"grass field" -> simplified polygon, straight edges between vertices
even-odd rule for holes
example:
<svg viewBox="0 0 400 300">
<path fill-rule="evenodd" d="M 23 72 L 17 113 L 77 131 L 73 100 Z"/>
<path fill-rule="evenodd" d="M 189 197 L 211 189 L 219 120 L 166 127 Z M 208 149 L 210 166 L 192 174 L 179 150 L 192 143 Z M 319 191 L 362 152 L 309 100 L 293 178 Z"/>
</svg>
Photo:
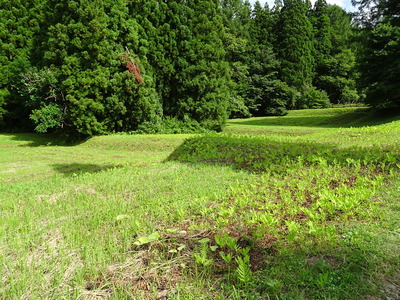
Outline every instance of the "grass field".
<svg viewBox="0 0 400 300">
<path fill-rule="evenodd" d="M 400 299 L 400 178 L 400 117 L 373 117 L 365 108 L 335 108 L 337 109 L 292 111 L 288 116 L 231 120 L 223 133 L 200 135 L 118 135 L 97 137 L 70 145 L 56 136 L 29 134 L 0 134 L 0 299 L 387 299 Z"/>
</svg>

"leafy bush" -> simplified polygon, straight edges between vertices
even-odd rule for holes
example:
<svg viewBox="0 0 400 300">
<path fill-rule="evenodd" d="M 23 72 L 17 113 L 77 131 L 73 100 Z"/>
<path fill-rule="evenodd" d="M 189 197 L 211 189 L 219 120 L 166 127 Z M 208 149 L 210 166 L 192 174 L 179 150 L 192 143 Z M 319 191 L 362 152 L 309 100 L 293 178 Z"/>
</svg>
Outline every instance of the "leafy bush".
<svg viewBox="0 0 400 300">
<path fill-rule="evenodd" d="M 246 118 L 251 117 L 251 112 L 250 114 L 249 109 L 244 102 L 244 100 L 241 96 L 237 95 L 232 95 L 229 99 L 229 107 L 228 109 L 230 113 L 229 117 L 233 119 L 236 118 Z"/>
<path fill-rule="evenodd" d="M 146 134 L 178 134 L 199 133 L 204 133 L 209 132 L 208 130 L 203 128 L 197 121 L 187 118 L 183 121 L 176 118 L 169 117 L 165 117 L 155 122 L 144 122 L 143 124 L 139 125 L 137 130 L 131 133 Z"/>
<path fill-rule="evenodd" d="M 301 95 L 298 101 L 298 107 L 301 108 L 326 108 L 331 107 L 331 102 L 330 104 L 329 98 L 326 92 L 321 90 L 319 90 L 314 87 L 310 87 L 304 91 Z"/>
<path fill-rule="evenodd" d="M 287 115 L 287 108 L 292 108 L 296 100 L 296 90 L 290 87 L 285 83 L 279 80 L 272 80 L 274 81 L 265 82 L 265 84 L 258 87 L 253 87 L 251 92 L 256 100 L 256 108 L 251 112 L 256 116 L 278 116 Z"/>
<path fill-rule="evenodd" d="M 64 113 L 66 105 L 64 97 L 58 81 L 56 72 L 51 69 L 42 69 L 32 68 L 21 75 L 22 77 L 22 83 L 24 88 L 21 92 L 26 95 L 30 100 L 26 102 L 26 106 L 31 110 L 30 118 L 36 124 L 35 131 L 41 133 L 45 133 L 51 128 L 62 127 L 65 122 L 65 113 Z"/>
<path fill-rule="evenodd" d="M 30 117 L 37 125 L 34 130 L 39 133 L 46 133 L 49 128 L 59 127 L 62 126 L 63 114 L 62 109 L 56 103 L 52 103 L 32 111 Z"/>
</svg>

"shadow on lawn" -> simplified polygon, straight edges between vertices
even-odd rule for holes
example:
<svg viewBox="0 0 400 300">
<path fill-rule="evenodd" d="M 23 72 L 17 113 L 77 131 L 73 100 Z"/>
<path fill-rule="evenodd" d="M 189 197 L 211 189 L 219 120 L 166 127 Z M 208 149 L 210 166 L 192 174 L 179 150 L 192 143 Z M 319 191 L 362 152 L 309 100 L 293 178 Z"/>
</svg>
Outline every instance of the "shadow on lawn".
<svg viewBox="0 0 400 300">
<path fill-rule="evenodd" d="M 266 294 L 270 296 L 285 296 L 286 299 L 367 299 L 369 295 L 377 295 L 381 294 L 380 287 L 371 279 L 372 275 L 376 270 L 369 256 L 373 255 L 373 251 L 360 251 L 356 245 L 343 245 L 339 243 L 335 245 L 324 245 L 333 249 L 329 249 L 316 251 L 320 246 L 310 244 L 310 249 L 287 249 L 270 257 L 269 260 L 274 262 L 260 272 L 259 276 L 256 280 L 258 289 L 261 295 Z M 269 278 L 277 278 L 278 288 L 270 284 Z M 289 291 L 285 290 L 284 286 L 292 286 Z"/>
<path fill-rule="evenodd" d="M 354 111 L 343 114 L 343 113 L 336 115 L 326 115 L 306 116 L 302 115 L 296 116 L 291 115 L 279 117 L 269 117 L 252 119 L 241 121 L 230 120 L 228 124 L 243 125 L 268 126 L 283 126 L 306 127 L 338 128 L 362 127 L 367 126 L 374 126 L 383 124 L 398 120 L 400 120 L 399 112 L 389 111 L 374 112 L 371 110 L 363 108 Z"/>
<path fill-rule="evenodd" d="M 117 168 L 122 166 L 120 165 L 105 165 L 87 164 L 73 163 L 71 164 L 53 164 L 52 166 L 55 171 L 66 176 L 74 176 L 83 174 L 88 173 L 96 173 L 107 170 Z"/>
<path fill-rule="evenodd" d="M 78 138 L 65 135 L 46 134 L 28 133 L 15 133 L 13 134 L 5 133 L 4 136 L 9 136 L 14 141 L 20 142 L 19 147 L 30 147 L 53 146 L 64 146 L 62 147 L 76 146 L 86 141 L 85 139 L 78 139 Z"/>
</svg>

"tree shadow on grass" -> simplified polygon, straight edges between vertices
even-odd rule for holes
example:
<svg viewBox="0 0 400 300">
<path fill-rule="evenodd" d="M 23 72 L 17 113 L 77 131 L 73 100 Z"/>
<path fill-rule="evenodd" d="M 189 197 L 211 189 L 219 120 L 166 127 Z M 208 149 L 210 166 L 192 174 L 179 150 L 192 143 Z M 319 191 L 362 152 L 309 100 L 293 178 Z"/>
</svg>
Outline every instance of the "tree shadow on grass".
<svg viewBox="0 0 400 300">
<path fill-rule="evenodd" d="M 247 121 L 237 121 L 233 120 L 229 121 L 229 124 L 240 125 L 269 126 L 282 126 L 305 127 L 337 128 L 360 127 L 382 125 L 393 121 L 400 120 L 400 116 L 398 112 L 374 112 L 364 108 L 362 109 L 358 109 L 354 111 L 343 114 L 333 115 L 325 115 L 294 116 L 270 117 L 251 119 Z"/>
<path fill-rule="evenodd" d="M 310 245 L 310 249 L 295 249 L 287 248 L 281 253 L 277 253 L 268 259 L 274 263 L 264 270 L 260 272 L 259 277 L 256 279 L 258 288 L 262 294 L 276 295 L 273 290 L 269 278 L 279 278 L 281 289 L 278 293 L 286 299 L 323 299 L 362 299 L 363 297 L 379 295 L 381 287 L 379 282 L 373 282 L 371 278 L 375 270 L 373 263 L 369 256 L 373 255 L 373 251 L 361 251 L 356 245 L 339 245 L 325 245 L 335 250 L 322 250 L 318 251 L 318 246 L 314 245 Z M 285 290 L 284 286 L 290 286 L 290 290 Z"/>
<path fill-rule="evenodd" d="M 32 147 L 55 146 L 64 146 L 62 147 L 76 146 L 86 141 L 87 140 L 81 139 L 76 138 L 78 137 L 73 137 L 65 135 L 48 134 L 26 133 L 15 133 L 13 134 L 5 133 L 1 135 L 10 137 L 12 141 L 20 142 L 18 147 Z"/>
<path fill-rule="evenodd" d="M 108 170 L 118 168 L 123 166 L 119 165 L 105 165 L 89 164 L 74 163 L 70 164 L 53 164 L 52 166 L 55 171 L 66 176 L 75 176 L 88 173 L 96 173 Z"/>
</svg>

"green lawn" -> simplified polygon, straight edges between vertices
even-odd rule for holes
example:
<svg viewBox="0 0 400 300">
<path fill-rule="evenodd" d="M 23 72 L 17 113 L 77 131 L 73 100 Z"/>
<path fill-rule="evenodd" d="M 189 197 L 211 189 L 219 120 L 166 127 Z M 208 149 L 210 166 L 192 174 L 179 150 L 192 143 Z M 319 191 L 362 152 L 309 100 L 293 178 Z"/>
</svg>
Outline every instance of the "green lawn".
<svg viewBox="0 0 400 300">
<path fill-rule="evenodd" d="M 202 135 L 118 135 L 97 137 L 74 144 L 65 143 L 59 137 L 33 134 L 0 134 L 0 299 L 128 299 L 378 299 L 385 295 L 394 299 L 399 292 L 400 246 L 400 179 L 400 117 L 374 117 L 364 108 L 335 108 L 337 109 L 292 111 L 288 116 L 231 120 L 223 133 Z"/>
</svg>

